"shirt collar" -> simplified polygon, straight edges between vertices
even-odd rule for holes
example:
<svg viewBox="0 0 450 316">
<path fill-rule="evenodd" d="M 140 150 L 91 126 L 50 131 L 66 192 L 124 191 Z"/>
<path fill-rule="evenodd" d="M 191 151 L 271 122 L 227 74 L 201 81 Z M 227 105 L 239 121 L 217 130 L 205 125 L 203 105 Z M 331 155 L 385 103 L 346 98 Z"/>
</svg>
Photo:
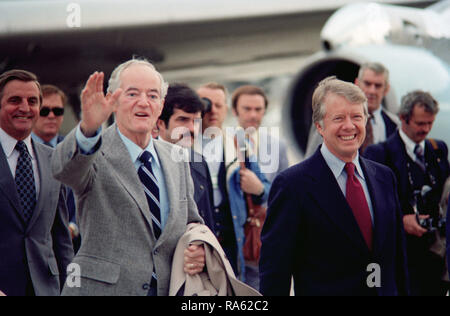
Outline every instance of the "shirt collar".
<svg viewBox="0 0 450 316">
<path fill-rule="evenodd" d="M 415 147 L 417 144 L 413 141 L 405 134 L 401 128 L 400 127 L 399 132 L 400 136 L 404 143 L 408 154 L 413 158 L 413 161 L 415 159 L 415 155 L 414 151 Z M 418 144 L 422 149 L 422 150 L 425 154 L 425 140 L 424 140 Z"/>
<path fill-rule="evenodd" d="M 345 167 L 346 163 L 340 159 L 330 152 L 325 143 L 323 143 L 320 150 L 327 164 L 331 170 L 336 179 L 341 175 Z M 363 179 L 365 179 L 361 166 L 359 162 L 359 152 L 357 152 L 357 154 L 354 160 L 352 161 L 356 168 L 356 171 L 359 176 Z"/>
<path fill-rule="evenodd" d="M 12 155 L 15 149 L 15 147 L 18 141 L 5 132 L 1 127 L 0 129 L 0 141 L 7 159 L 8 158 Z M 31 140 L 31 136 L 29 136 L 22 141 L 26 144 L 29 154 L 30 154 L 32 159 L 34 160 L 35 158 Z"/>
<path fill-rule="evenodd" d="M 35 141 L 41 143 L 41 144 L 45 144 L 45 142 L 44 140 L 34 133 L 32 133 L 31 136 Z M 57 144 L 58 139 L 58 135 L 57 135 L 52 139 L 48 142 L 54 149 L 56 147 L 58 143 Z"/>
<path fill-rule="evenodd" d="M 140 147 L 120 132 L 119 128 L 117 128 L 117 130 L 129 153 L 133 162 L 136 162 L 141 154 L 146 150 L 147 151 L 151 154 L 154 160 L 160 168 L 160 165 L 158 157 L 156 151 L 154 147 L 153 139 L 151 137 L 149 143 L 145 150 Z"/>
<path fill-rule="evenodd" d="M 377 123 L 381 122 L 382 118 L 382 108 L 381 105 L 378 109 L 373 112 L 372 113 L 372 117 L 373 123 L 377 124 Z"/>
</svg>

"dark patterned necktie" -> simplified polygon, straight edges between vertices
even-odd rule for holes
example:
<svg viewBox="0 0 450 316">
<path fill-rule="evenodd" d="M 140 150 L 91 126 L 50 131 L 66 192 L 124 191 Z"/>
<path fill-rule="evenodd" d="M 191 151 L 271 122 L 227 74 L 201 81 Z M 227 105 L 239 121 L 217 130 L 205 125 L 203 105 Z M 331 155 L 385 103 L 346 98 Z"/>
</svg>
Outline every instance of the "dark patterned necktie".
<svg viewBox="0 0 450 316">
<path fill-rule="evenodd" d="M 161 216 L 160 212 L 159 189 L 158 183 L 152 170 L 152 166 L 151 163 L 152 159 L 152 155 L 148 151 L 144 151 L 138 159 L 143 163 L 138 170 L 138 175 L 143 185 L 146 196 L 150 210 L 154 232 L 156 239 L 158 239 L 161 234 Z"/>
<path fill-rule="evenodd" d="M 423 171 L 426 171 L 426 167 L 425 158 L 424 156 L 422 147 L 420 145 L 416 145 L 414 151 L 416 158 L 415 162 L 420 166 Z"/>
<path fill-rule="evenodd" d="M 372 221 L 369 208 L 364 192 L 363 188 L 361 184 L 357 178 L 355 174 L 355 165 L 352 163 L 348 163 L 344 166 L 347 173 L 346 194 L 346 198 L 353 212 L 354 216 L 363 236 L 366 243 L 370 251 L 372 248 L 372 240 L 373 236 L 372 227 Z"/>
<path fill-rule="evenodd" d="M 36 191 L 35 182 L 32 165 L 31 157 L 25 144 L 23 141 L 18 141 L 15 148 L 20 154 L 18 159 L 15 177 L 16 186 L 23 212 L 26 223 L 28 223 L 31 218 L 33 212 L 36 205 Z"/>
</svg>

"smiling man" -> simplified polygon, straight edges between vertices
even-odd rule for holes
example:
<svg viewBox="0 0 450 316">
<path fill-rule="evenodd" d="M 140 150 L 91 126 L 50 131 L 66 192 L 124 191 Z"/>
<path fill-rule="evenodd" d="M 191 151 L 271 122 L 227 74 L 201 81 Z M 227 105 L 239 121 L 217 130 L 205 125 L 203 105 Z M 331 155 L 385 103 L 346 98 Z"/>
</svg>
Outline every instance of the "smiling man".
<svg viewBox="0 0 450 316">
<path fill-rule="evenodd" d="M 407 293 L 406 268 L 404 238 L 399 202 L 395 192 L 396 188 L 394 175 L 388 168 L 360 157 L 358 151 L 365 138 L 365 125 L 368 117 L 367 100 L 363 92 L 353 84 L 330 77 L 320 82 L 313 95 L 313 121 L 323 140 L 323 144 L 312 157 L 297 165 L 284 171 L 275 179 L 270 193 L 268 214 L 262 233 L 262 245 L 260 265 L 261 291 L 264 295 L 289 295 L 291 278 L 294 278 L 295 295 L 397 295 Z M 370 272 L 375 264 L 379 273 L 374 276 Z M 376 285 L 369 281 L 374 277 Z"/>
<path fill-rule="evenodd" d="M 96 72 L 89 77 L 81 96 L 83 116 L 79 126 L 70 133 L 56 150 L 52 162 L 54 176 L 72 188 L 79 206 L 80 230 L 82 241 L 80 249 L 73 262 L 80 266 L 81 278 L 81 287 L 64 287 L 63 295 L 168 295 L 173 254 L 179 239 L 186 230 L 188 222 L 204 222 L 199 215 L 193 197 L 193 186 L 188 163 L 171 160 L 172 144 L 152 139 L 152 131 L 162 110 L 168 86 L 159 72 L 148 61 L 132 59 L 118 66 L 111 75 L 106 96 L 103 92 L 104 74 Z M 204 249 L 192 245 L 186 251 L 185 272 L 191 274 L 202 272 L 204 265 Z M 113 112 L 117 121 L 102 134 L 101 127 Z"/>
<path fill-rule="evenodd" d="M 38 117 L 42 99 L 41 87 L 35 75 L 23 70 L 12 70 L 0 75 L 0 245 L 0 290 L 10 296 L 58 296 L 65 281 L 66 268 L 74 256 L 68 228 L 68 215 L 65 203 L 65 190 L 58 181 L 54 180 L 51 173 L 50 161 L 53 150 L 33 140 L 30 135 Z"/>
</svg>

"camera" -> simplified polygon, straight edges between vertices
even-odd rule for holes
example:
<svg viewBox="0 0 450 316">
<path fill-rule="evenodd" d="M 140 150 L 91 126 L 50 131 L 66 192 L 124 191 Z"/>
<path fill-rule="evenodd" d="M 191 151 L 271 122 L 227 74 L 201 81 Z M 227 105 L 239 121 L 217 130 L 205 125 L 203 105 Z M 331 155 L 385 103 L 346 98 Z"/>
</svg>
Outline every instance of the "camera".
<svg viewBox="0 0 450 316">
<path fill-rule="evenodd" d="M 446 225 L 446 220 L 445 218 L 441 218 L 435 219 L 434 218 L 420 219 L 418 213 L 416 216 L 418 222 L 420 226 L 428 231 L 428 232 L 433 233 L 438 230 L 441 235 L 445 235 Z"/>
<path fill-rule="evenodd" d="M 419 217 L 420 213 L 416 208 L 423 210 L 428 203 L 430 199 L 430 194 L 432 190 L 431 186 L 426 185 L 420 190 L 414 191 L 416 215 L 416 217 L 418 224 L 429 232 L 427 233 L 433 233 L 439 231 L 441 235 L 445 235 L 446 224 L 446 220 L 444 217 L 420 219 Z"/>
<path fill-rule="evenodd" d="M 202 112 L 202 117 L 206 114 L 210 112 L 211 112 L 212 108 L 212 101 L 208 98 L 205 97 L 201 98 L 201 100 L 204 105 L 204 108 Z"/>
</svg>

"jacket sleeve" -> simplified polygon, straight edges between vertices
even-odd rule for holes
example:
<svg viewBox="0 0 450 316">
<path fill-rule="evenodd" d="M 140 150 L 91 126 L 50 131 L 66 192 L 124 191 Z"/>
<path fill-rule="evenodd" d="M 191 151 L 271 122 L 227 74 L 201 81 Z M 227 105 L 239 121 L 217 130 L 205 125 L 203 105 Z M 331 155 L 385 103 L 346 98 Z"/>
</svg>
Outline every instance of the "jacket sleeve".
<svg viewBox="0 0 450 316">
<path fill-rule="evenodd" d="M 300 211 L 297 206 L 302 204 L 302 197 L 292 190 L 293 186 L 288 184 L 285 176 L 281 174 L 274 181 L 269 197 L 269 203 L 267 217 L 261 235 L 262 247 L 259 267 L 260 271 L 260 292 L 265 296 L 289 296 L 290 292 L 291 279 L 294 269 L 295 255 L 301 251 L 297 236 L 300 230 Z"/>
<path fill-rule="evenodd" d="M 447 247 L 446 251 L 447 257 L 448 271 L 450 271 L 450 203 L 449 201 L 447 211 L 446 230 L 446 247 Z M 450 200 L 450 195 L 448 196 L 449 200 Z"/>
<path fill-rule="evenodd" d="M 194 199 L 194 185 L 190 170 L 190 166 L 188 162 L 185 162 L 184 165 L 185 170 L 186 188 L 188 204 L 188 223 L 197 223 L 204 224 L 204 220 L 202 218 L 199 214 L 198 210 L 197 205 Z"/>
<path fill-rule="evenodd" d="M 52 171 L 54 178 L 71 188 L 79 195 L 86 192 L 95 177 L 95 170 L 93 166 L 94 162 L 98 155 L 99 151 L 98 149 L 93 154 L 87 155 L 83 154 L 77 143 L 76 134 L 76 128 L 68 135 L 67 135 L 63 142 L 58 145 L 53 154 L 52 159 Z M 97 149 L 101 146 L 98 144 Z M 101 139 L 98 143 L 101 144 Z"/>
<path fill-rule="evenodd" d="M 410 296 L 410 287 L 409 272 L 407 263 L 406 240 L 403 221 L 403 214 L 400 205 L 399 199 L 397 194 L 394 194 L 396 203 L 395 212 L 396 216 L 397 230 L 397 234 L 396 238 L 397 242 L 396 274 L 397 278 L 396 279 L 397 287 L 399 295 L 404 296 Z M 397 192 L 397 182 L 394 174 L 391 172 L 393 187 L 393 192 Z"/>
</svg>

